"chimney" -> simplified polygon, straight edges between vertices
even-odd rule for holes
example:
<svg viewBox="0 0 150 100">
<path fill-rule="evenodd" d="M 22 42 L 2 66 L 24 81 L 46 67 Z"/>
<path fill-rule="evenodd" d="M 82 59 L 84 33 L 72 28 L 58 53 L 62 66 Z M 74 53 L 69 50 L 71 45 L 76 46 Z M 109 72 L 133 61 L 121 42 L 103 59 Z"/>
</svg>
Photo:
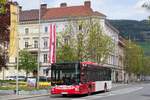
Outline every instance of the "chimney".
<svg viewBox="0 0 150 100">
<path fill-rule="evenodd" d="M 85 7 L 91 8 L 91 2 L 89 1 L 85 1 L 84 4 Z"/>
<path fill-rule="evenodd" d="M 61 2 L 60 7 L 67 7 L 67 3 L 62 3 Z"/>
<path fill-rule="evenodd" d="M 19 11 L 22 11 L 22 6 L 19 6 Z"/>
<path fill-rule="evenodd" d="M 41 8 L 41 15 L 43 16 L 46 12 L 47 8 L 47 4 L 41 4 L 40 8 L 41 6 L 40 10 Z"/>
<path fill-rule="evenodd" d="M 47 4 L 41 4 L 41 9 L 47 9 Z"/>
</svg>

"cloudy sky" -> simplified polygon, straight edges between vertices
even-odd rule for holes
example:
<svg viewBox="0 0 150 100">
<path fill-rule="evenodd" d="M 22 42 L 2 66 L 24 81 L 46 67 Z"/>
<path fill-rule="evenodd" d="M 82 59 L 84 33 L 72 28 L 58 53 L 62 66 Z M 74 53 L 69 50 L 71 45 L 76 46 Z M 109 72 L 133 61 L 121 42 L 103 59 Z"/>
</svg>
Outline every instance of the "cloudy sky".
<svg viewBox="0 0 150 100">
<path fill-rule="evenodd" d="M 129 19 L 140 20 L 147 19 L 150 14 L 150 11 L 145 10 L 140 7 L 141 1 L 150 1 L 150 0 L 90 0 L 92 4 L 92 7 L 94 11 L 98 11 L 105 14 L 106 16 L 107 14 L 107 18 L 112 19 Z M 58 7 L 62 2 L 66 2 L 68 6 L 75 5 L 83 5 L 85 0 L 40 0 L 42 4 L 43 3 L 44 3 L 48 4 L 48 7 Z M 39 7 L 39 0 L 11 0 L 14 1 L 18 1 L 21 6 L 22 6 L 24 10 L 31 9 L 35 9 Z"/>
</svg>

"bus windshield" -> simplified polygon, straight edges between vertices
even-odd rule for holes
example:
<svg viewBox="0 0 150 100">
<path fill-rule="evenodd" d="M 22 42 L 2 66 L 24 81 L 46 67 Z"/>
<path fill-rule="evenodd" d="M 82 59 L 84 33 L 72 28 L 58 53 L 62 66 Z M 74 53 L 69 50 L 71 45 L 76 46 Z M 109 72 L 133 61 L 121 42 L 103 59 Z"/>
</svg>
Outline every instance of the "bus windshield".
<svg viewBox="0 0 150 100">
<path fill-rule="evenodd" d="M 52 82 L 51 82 L 53 86 L 56 85 L 75 85 L 79 84 L 80 80 L 80 68 L 79 63 L 68 63 L 70 64 L 66 63 L 59 64 L 55 63 L 57 64 L 52 64 L 51 69 Z"/>
</svg>

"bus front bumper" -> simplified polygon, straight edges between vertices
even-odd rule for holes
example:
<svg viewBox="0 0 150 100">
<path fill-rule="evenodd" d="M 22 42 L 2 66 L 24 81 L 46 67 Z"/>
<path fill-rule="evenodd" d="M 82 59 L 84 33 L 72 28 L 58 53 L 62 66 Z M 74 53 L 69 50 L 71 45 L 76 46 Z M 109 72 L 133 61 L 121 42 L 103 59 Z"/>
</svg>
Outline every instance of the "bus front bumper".
<svg viewBox="0 0 150 100">
<path fill-rule="evenodd" d="M 80 94 L 81 94 L 79 90 L 80 89 L 65 89 L 67 90 L 63 89 L 51 89 L 51 94 L 53 95 L 58 94 L 67 95 Z"/>
</svg>

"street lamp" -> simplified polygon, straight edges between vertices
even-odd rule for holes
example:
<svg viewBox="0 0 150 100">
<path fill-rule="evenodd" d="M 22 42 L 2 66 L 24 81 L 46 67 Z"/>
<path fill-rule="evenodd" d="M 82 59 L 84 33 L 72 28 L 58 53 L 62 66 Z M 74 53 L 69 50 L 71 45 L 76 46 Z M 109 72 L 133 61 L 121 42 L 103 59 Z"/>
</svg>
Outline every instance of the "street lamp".
<svg viewBox="0 0 150 100">
<path fill-rule="evenodd" d="M 40 28 L 41 20 L 41 8 L 40 3 L 41 5 L 41 0 L 39 0 L 39 34 L 38 38 L 39 36 L 38 43 L 38 60 L 37 73 L 37 88 L 39 88 L 39 76 L 40 72 L 39 74 L 40 68 L 40 42 L 41 38 L 40 40 L 41 34 L 40 36 L 41 29 L 40 31 L 41 26 Z"/>
<path fill-rule="evenodd" d="M 19 33 L 18 29 L 19 23 L 19 13 L 20 9 L 19 11 L 19 5 L 15 5 L 17 6 L 17 15 L 16 13 L 17 19 L 17 29 L 16 27 L 17 31 L 16 30 L 17 34 L 17 37 L 16 35 L 17 41 L 17 69 L 16 82 L 16 95 L 20 94 L 19 93 L 18 89 L 19 91 L 18 86 L 18 77 L 19 63 Z"/>
</svg>

